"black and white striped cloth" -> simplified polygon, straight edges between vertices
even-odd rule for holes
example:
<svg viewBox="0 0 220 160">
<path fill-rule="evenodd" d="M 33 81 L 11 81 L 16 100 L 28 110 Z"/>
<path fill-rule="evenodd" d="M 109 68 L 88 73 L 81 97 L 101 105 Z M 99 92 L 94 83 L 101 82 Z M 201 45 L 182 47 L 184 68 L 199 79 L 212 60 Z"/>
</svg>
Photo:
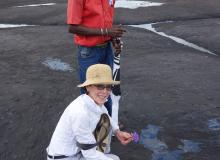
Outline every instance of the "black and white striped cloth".
<svg viewBox="0 0 220 160">
<path fill-rule="evenodd" d="M 119 101 L 121 96 L 121 92 L 120 85 L 117 85 L 113 86 L 111 95 L 112 103 L 112 118 L 118 125 L 118 117 L 119 105 Z M 120 81 L 120 55 L 119 53 L 116 57 L 116 53 L 114 57 L 113 70 L 113 79 L 117 81 Z"/>
</svg>

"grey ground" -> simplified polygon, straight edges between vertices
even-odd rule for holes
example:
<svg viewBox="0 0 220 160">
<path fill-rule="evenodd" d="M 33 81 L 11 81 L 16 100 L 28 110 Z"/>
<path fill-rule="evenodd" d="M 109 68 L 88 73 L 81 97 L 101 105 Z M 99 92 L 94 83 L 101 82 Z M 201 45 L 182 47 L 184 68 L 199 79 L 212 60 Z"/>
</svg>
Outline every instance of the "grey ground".
<svg viewBox="0 0 220 160">
<path fill-rule="evenodd" d="M 65 107 L 75 98 L 79 95 L 79 90 L 75 87 L 78 83 L 77 73 L 76 48 L 72 42 L 72 36 L 67 32 L 66 17 L 66 0 L 52 1 L 41 0 L 37 1 L 17 0 L 0 1 L 0 24 L 30 24 L 38 26 L 30 27 L 0 29 L 0 113 L 0 160 L 34 160 L 45 159 L 45 151 L 57 122 Z M 123 38 L 124 44 L 124 50 L 121 56 L 121 67 L 122 95 L 119 118 L 127 130 L 131 131 L 135 130 L 139 132 L 149 124 L 161 126 L 160 137 L 170 148 L 175 148 L 179 143 L 179 139 L 192 139 L 202 143 L 201 152 L 194 154 L 185 154 L 182 158 L 186 160 L 220 160 L 220 130 L 214 131 L 207 128 L 206 123 L 209 119 L 220 117 L 220 61 L 219 56 L 214 56 L 177 43 L 147 30 L 126 26 L 128 31 Z M 216 0 L 205 1 L 201 0 L 157 0 L 153 2 L 163 2 L 167 4 L 160 7 L 140 8 L 135 10 L 125 9 L 116 9 L 115 23 L 125 25 L 172 21 L 172 23 L 161 23 L 153 26 L 159 31 L 181 38 L 210 50 L 220 56 L 220 2 Z M 151 159 L 152 152 L 141 145 L 132 143 L 125 147 L 120 145 L 116 139 L 113 143 L 113 152 L 119 155 L 122 160 L 144 160 Z M 71 65 L 74 71 L 68 72 L 51 70 L 41 63 L 48 57 L 57 58 Z M 59 3 L 53 6 L 18 8 L 12 6 L 42 3 L 53 3 Z"/>
</svg>

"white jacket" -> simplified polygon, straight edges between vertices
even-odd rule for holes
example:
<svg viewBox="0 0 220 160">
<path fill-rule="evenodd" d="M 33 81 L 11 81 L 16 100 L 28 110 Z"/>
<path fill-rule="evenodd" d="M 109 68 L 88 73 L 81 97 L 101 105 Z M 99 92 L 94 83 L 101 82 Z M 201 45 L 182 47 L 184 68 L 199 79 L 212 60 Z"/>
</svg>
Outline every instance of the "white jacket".
<svg viewBox="0 0 220 160">
<path fill-rule="evenodd" d="M 54 132 L 49 145 L 47 151 L 49 155 L 60 155 L 73 156 L 77 154 L 81 149 L 77 147 L 76 142 L 87 144 L 91 144 L 96 143 L 95 136 L 94 138 L 93 132 L 95 129 L 97 124 L 100 119 L 101 114 L 108 113 L 106 108 L 104 106 L 100 106 L 95 103 L 93 99 L 91 99 L 88 95 L 84 94 L 77 98 L 66 108 L 59 121 Z M 93 148 L 88 150 L 81 150 L 82 154 L 85 159 L 92 160 L 112 160 L 101 152 L 96 150 L 96 147 Z M 119 128 L 117 124 L 109 117 L 113 131 Z"/>
</svg>

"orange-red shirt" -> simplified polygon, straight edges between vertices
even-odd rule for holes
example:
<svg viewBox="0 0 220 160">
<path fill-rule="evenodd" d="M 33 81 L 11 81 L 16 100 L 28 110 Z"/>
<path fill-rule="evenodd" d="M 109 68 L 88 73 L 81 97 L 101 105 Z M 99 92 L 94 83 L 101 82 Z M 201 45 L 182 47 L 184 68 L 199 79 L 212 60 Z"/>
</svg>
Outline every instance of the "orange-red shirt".
<svg viewBox="0 0 220 160">
<path fill-rule="evenodd" d="M 67 24 L 71 24 L 82 25 L 86 27 L 97 28 L 110 28 L 112 27 L 114 11 L 114 6 L 115 0 L 68 0 L 67 13 Z M 94 46 L 98 44 L 101 44 L 110 39 L 110 37 L 106 36 L 90 36 L 74 35 L 74 39 L 75 43 L 80 45 L 87 46 Z"/>
</svg>

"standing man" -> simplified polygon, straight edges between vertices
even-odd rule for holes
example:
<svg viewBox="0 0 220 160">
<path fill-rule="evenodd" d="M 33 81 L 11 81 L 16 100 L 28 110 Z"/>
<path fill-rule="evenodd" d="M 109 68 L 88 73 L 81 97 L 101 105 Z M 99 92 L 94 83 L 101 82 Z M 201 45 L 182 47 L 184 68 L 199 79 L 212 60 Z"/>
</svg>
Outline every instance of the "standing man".
<svg viewBox="0 0 220 160">
<path fill-rule="evenodd" d="M 114 48 L 117 53 L 120 53 L 122 48 L 121 42 L 115 40 L 120 38 L 126 30 L 120 25 L 113 26 L 114 6 L 116 0 L 68 0 L 67 17 L 67 24 L 69 24 L 69 32 L 74 34 L 74 41 L 78 48 L 78 55 L 79 73 L 80 81 L 81 83 L 85 81 L 85 76 L 87 68 L 92 65 L 100 63 L 109 65 L 113 70 L 113 56 L 114 58 L 111 42 Z M 112 102 L 110 97 L 105 105 L 110 115 L 112 115 Z M 83 87 L 81 90 L 81 94 L 85 93 L 85 89 Z"/>
</svg>

